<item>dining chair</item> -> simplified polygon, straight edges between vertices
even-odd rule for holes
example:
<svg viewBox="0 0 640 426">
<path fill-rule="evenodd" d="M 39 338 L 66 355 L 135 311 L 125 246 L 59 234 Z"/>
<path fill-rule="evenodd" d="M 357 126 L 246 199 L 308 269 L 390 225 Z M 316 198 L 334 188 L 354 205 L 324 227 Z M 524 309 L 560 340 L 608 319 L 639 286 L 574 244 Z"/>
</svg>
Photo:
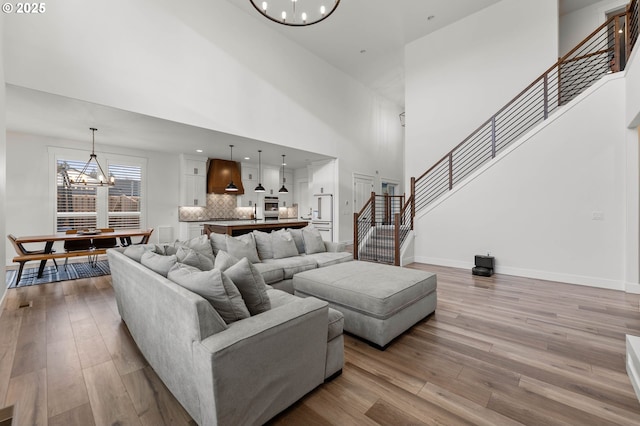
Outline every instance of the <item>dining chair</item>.
<svg viewBox="0 0 640 426">
<path fill-rule="evenodd" d="M 91 250 L 92 244 L 90 237 L 86 239 L 76 239 L 64 240 L 64 249 L 67 253 L 75 251 L 84 251 Z M 77 234 L 79 230 L 71 229 L 64 232 L 68 235 Z M 89 264 L 94 265 L 94 256 L 88 255 Z M 68 260 L 68 256 L 64 262 L 65 271 L 67 266 Z"/>
<path fill-rule="evenodd" d="M 118 247 L 117 239 L 115 238 L 93 238 L 93 247 L 96 249 L 105 249 L 109 248 Z M 101 228 L 97 230 L 103 233 L 110 233 L 114 232 L 114 228 Z"/>
</svg>

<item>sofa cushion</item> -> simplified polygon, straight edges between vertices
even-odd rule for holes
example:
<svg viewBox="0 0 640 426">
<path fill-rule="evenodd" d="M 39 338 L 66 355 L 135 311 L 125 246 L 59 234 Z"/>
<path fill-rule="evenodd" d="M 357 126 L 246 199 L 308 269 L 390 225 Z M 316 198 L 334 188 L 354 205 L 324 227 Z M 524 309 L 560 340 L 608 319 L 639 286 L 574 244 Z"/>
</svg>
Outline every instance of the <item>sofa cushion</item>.
<svg viewBox="0 0 640 426">
<path fill-rule="evenodd" d="M 317 263 L 313 259 L 302 256 L 295 256 L 297 257 L 292 257 L 280 259 L 269 259 L 264 262 L 269 264 L 276 265 L 282 268 L 284 276 L 283 279 L 291 279 L 294 274 L 305 271 L 317 268 Z"/>
<path fill-rule="evenodd" d="M 164 256 L 150 251 L 145 251 L 141 257 L 141 264 L 159 274 L 165 277 L 167 277 L 169 270 L 176 264 L 177 260 L 175 255 L 168 256 Z"/>
<path fill-rule="evenodd" d="M 262 259 L 270 259 L 274 257 L 273 253 L 272 244 L 272 237 L 270 233 L 254 230 L 253 233 L 256 245 L 258 256 Z"/>
<path fill-rule="evenodd" d="M 224 250 L 219 250 L 214 263 L 214 268 L 219 270 L 224 271 L 235 264 L 240 260 L 230 255 Z"/>
<path fill-rule="evenodd" d="M 298 250 L 292 236 L 290 232 L 284 230 L 280 230 L 271 233 L 272 246 L 273 250 L 273 259 L 279 259 L 297 256 L 299 255 Z"/>
<path fill-rule="evenodd" d="M 219 250 L 227 251 L 226 234 L 211 233 L 209 239 L 210 237 L 210 245 L 211 243 L 213 253 L 217 256 Z"/>
<path fill-rule="evenodd" d="M 271 263 L 262 262 L 253 265 L 263 278 L 266 284 L 272 284 L 277 283 L 284 280 L 284 272 L 282 267 L 277 263 Z"/>
<path fill-rule="evenodd" d="M 297 249 L 299 254 L 304 254 L 305 250 L 304 241 L 302 233 L 302 229 L 287 229 L 291 234 L 294 240 Z"/>
<path fill-rule="evenodd" d="M 180 246 L 177 251 L 176 255 L 178 262 L 192 266 L 204 271 L 210 270 L 214 268 L 213 254 L 207 255 L 203 254 L 185 246 Z"/>
<path fill-rule="evenodd" d="M 183 247 L 187 247 L 192 249 L 198 253 L 209 257 L 213 262 L 214 256 L 213 249 L 210 242 L 208 235 L 202 235 L 191 239 L 183 241 L 179 241 L 175 243 L 176 248 Z"/>
<path fill-rule="evenodd" d="M 155 245 L 155 252 L 161 255 L 168 256 L 177 254 L 177 250 L 176 243 L 170 243 L 172 244 Z"/>
<path fill-rule="evenodd" d="M 256 269 L 246 258 L 245 257 L 222 273 L 230 278 L 239 290 L 241 295 L 250 314 L 255 315 L 269 310 L 271 306 L 267 291 L 265 282 L 261 275 Z"/>
<path fill-rule="evenodd" d="M 227 243 L 227 252 L 232 256 L 239 259 L 244 257 L 248 258 L 251 263 L 260 263 L 253 234 L 250 233 L 236 237 L 227 237 L 226 241 Z"/>
<path fill-rule="evenodd" d="M 232 281 L 219 270 L 215 269 L 208 271 L 200 271 L 191 266 L 178 263 L 169 271 L 168 278 L 176 283 L 206 299 L 214 308 L 227 324 L 249 317 L 250 315 L 239 291 Z"/>
<path fill-rule="evenodd" d="M 346 252 L 324 252 L 320 253 L 316 253 L 304 256 L 312 259 L 317 263 L 317 267 L 320 268 L 340 263 L 352 261 L 353 259 L 353 254 Z"/>
<path fill-rule="evenodd" d="M 342 313 L 335 309 L 329 307 L 328 312 L 328 331 L 327 342 L 343 334 L 344 317 Z M 275 289 L 270 289 L 266 292 L 271 301 L 272 307 L 276 308 L 295 301 L 298 297 L 283 291 Z"/>
<path fill-rule="evenodd" d="M 343 334 L 344 324 L 344 318 L 343 314 L 339 311 L 333 308 L 329 308 L 328 313 L 328 341 Z"/>
<path fill-rule="evenodd" d="M 307 227 L 302 229 L 302 233 L 305 247 L 305 253 L 310 254 L 324 252 L 326 251 L 326 248 L 320 232 L 316 229 L 312 227 Z"/>
<path fill-rule="evenodd" d="M 147 251 L 154 252 L 155 250 L 155 244 L 145 244 L 143 245 L 133 245 L 126 248 L 123 252 L 126 256 L 140 263 L 141 261 L 142 254 Z"/>
</svg>

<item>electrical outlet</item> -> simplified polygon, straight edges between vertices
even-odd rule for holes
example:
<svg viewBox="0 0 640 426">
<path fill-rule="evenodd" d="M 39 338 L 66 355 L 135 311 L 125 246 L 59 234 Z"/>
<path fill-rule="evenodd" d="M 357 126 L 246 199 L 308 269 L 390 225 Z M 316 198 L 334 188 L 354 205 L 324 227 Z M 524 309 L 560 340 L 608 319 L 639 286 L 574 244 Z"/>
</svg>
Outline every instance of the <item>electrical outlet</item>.
<svg viewBox="0 0 640 426">
<path fill-rule="evenodd" d="M 592 214 L 592 220 L 595 220 L 600 221 L 604 220 L 604 213 L 601 211 L 593 211 Z"/>
</svg>

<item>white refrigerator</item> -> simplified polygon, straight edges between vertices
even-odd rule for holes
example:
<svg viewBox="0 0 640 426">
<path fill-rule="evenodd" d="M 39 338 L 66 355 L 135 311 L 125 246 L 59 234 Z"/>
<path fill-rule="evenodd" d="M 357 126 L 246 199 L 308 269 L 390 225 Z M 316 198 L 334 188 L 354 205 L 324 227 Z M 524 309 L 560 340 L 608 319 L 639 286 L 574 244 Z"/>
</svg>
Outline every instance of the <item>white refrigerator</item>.
<svg viewBox="0 0 640 426">
<path fill-rule="evenodd" d="M 313 212 L 312 217 L 312 223 L 315 228 L 319 230 L 324 241 L 333 241 L 333 194 L 314 194 L 312 205 Z"/>
</svg>

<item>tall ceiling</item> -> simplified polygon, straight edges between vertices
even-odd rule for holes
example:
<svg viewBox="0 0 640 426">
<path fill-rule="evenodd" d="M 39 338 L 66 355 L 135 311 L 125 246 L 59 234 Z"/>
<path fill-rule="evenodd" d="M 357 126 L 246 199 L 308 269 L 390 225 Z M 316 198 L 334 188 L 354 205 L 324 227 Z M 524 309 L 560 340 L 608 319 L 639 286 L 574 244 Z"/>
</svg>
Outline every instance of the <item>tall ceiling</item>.
<svg viewBox="0 0 640 426">
<path fill-rule="evenodd" d="M 248 0 L 226 0 L 255 17 L 261 24 L 269 26 L 362 83 L 401 106 L 404 106 L 404 45 L 464 18 L 498 2 L 500 0 L 342 0 L 334 13 L 327 19 L 318 24 L 306 27 L 293 27 L 276 24 L 259 15 Z M 601 0 L 559 0 L 559 13 L 565 14 L 596 3 Z M 305 0 L 297 0 L 298 10 L 304 5 Z"/>
<path fill-rule="evenodd" d="M 254 17 L 255 24 L 268 26 L 400 106 L 404 106 L 404 45 L 500 1 L 498 0 L 342 0 L 338 8 L 329 19 L 310 27 L 287 27 L 268 20 L 257 13 L 248 0 L 226 0 Z M 273 161 L 263 158 L 266 163 L 278 164 L 280 154 L 287 154 L 287 163 L 294 167 L 301 167 L 310 162 L 323 159 L 320 155 L 194 127 L 64 97 L 8 85 L 6 104 L 7 130 L 75 140 L 89 140 L 90 134 L 85 122 L 100 123 L 96 141 L 105 145 L 121 145 L 157 151 L 195 153 L 196 148 L 209 147 L 202 155 L 224 158 L 228 157 L 228 144 L 232 143 L 238 146 L 234 153 L 235 158 L 254 157 L 258 149 L 279 154 Z M 598 2 L 598 0 L 560 0 L 560 13 L 564 14 Z M 226 142 L 219 144 L 206 144 L 213 139 Z M 297 0 L 300 5 L 306 0 Z M 176 145 L 176 140 L 185 141 Z"/>
</svg>

